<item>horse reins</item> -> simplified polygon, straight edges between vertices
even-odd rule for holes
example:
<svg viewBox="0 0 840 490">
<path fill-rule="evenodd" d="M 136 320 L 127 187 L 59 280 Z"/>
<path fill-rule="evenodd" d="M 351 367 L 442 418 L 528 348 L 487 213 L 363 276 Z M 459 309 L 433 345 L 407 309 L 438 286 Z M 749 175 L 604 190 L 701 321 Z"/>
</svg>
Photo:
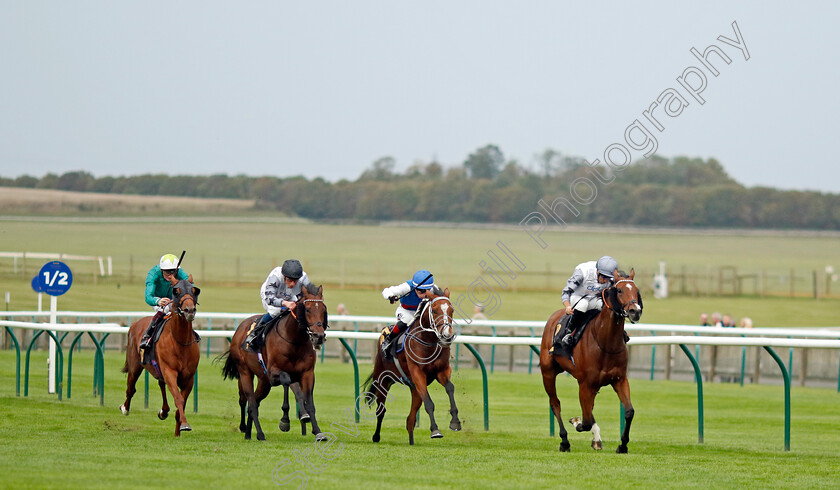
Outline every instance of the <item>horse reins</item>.
<svg viewBox="0 0 840 490">
<path fill-rule="evenodd" d="M 615 311 L 619 315 L 631 321 L 634 325 L 636 322 L 632 320 L 623 305 L 621 311 L 617 311 L 612 308 L 609 303 L 606 299 L 604 295 L 606 291 L 611 288 L 607 288 L 601 291 L 602 300 L 605 306 L 609 309 Z M 618 284 L 623 282 L 627 282 L 631 283 L 635 286 L 634 280 L 630 279 L 622 279 L 613 284 L 612 288 L 617 288 Z M 634 299 L 628 305 L 638 304 L 638 300 Z"/>
<path fill-rule="evenodd" d="M 274 329 L 280 338 L 288 343 L 298 346 L 303 345 L 307 342 L 305 341 L 298 343 L 294 342 L 288 339 L 283 336 L 279 329 L 279 321 L 274 324 Z M 323 299 L 307 299 L 303 300 L 304 304 L 308 302 L 318 302 L 323 304 Z M 295 320 L 298 320 L 297 315 L 295 312 L 296 308 L 289 309 L 290 313 Z M 312 335 L 309 322 L 307 320 L 306 325 L 306 330 L 308 335 Z M 315 325 L 323 325 L 323 322 L 318 321 Z M 329 326 L 324 326 L 325 330 Z M 305 315 L 304 318 L 305 321 Z"/>
<path fill-rule="evenodd" d="M 191 298 L 196 306 L 199 304 L 197 300 L 196 296 L 191 293 L 185 293 L 180 295 L 178 299 L 178 305 L 176 309 L 176 314 L 181 317 L 185 317 L 185 312 L 181 308 L 181 303 L 184 298 L 187 297 Z M 183 343 L 178 340 L 172 335 L 173 340 L 180 345 L 186 347 L 199 342 L 193 335 L 193 339 L 191 342 Z"/>
</svg>

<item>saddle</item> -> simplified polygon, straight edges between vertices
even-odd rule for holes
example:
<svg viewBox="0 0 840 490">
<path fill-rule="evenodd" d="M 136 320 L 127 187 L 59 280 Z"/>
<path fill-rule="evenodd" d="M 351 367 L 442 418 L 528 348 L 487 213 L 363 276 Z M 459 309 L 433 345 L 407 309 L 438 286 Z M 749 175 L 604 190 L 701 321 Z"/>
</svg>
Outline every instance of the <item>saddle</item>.
<svg viewBox="0 0 840 490">
<path fill-rule="evenodd" d="M 388 349 L 389 350 L 388 354 L 392 359 L 397 354 L 404 350 L 406 337 L 409 329 L 399 334 L 391 343 Z M 381 347 L 385 338 L 391 331 L 394 325 L 388 325 L 383 328 L 377 344 Z"/>
<path fill-rule="evenodd" d="M 164 329 L 163 327 L 173 313 L 169 313 L 161 320 L 159 324 L 155 326 L 154 333 L 150 341 L 148 349 L 140 349 L 141 363 L 146 364 L 152 363 L 156 358 L 156 346 Z M 196 344 L 200 341 L 200 337 L 197 332 L 193 331 Z"/>
<path fill-rule="evenodd" d="M 268 322 L 264 325 L 261 331 L 257 332 L 260 343 L 264 346 L 266 333 L 271 330 L 277 324 L 280 319 L 285 317 L 289 314 L 291 310 L 287 310 L 280 313 L 277 317 L 273 318 Z M 252 333 L 259 324 L 262 317 L 258 316 L 255 320 L 253 320 L 246 333 L 246 337 Z"/>
<path fill-rule="evenodd" d="M 577 344 L 580 340 L 584 332 L 591 320 L 598 316 L 602 311 L 595 309 L 586 312 L 583 323 L 577 330 L 572 337 L 572 343 L 568 348 L 560 342 L 569 332 L 568 324 L 572 315 L 564 315 L 555 327 L 555 333 L 553 339 L 552 346 L 549 350 L 550 353 L 567 357 L 571 357 L 571 354 Z"/>
</svg>

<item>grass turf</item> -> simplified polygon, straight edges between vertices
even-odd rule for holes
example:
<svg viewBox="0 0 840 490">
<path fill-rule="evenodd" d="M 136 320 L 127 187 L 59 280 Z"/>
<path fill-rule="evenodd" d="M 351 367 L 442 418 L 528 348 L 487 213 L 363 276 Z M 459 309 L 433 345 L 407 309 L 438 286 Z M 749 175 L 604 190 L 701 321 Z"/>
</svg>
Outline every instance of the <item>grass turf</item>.
<svg viewBox="0 0 840 490">
<path fill-rule="evenodd" d="M 480 371 L 463 368 L 452 376 L 465 430 L 455 433 L 448 431 L 448 406 L 442 386 L 433 385 L 437 419 L 446 436 L 439 440 L 428 439 L 428 418 L 421 409 L 421 424 L 415 433 L 417 445 L 409 448 L 404 424 L 410 395 L 397 387 L 389 401 L 380 444 L 370 442 L 375 422 L 362 418 L 356 436 L 343 431 L 353 432 L 346 411 L 353 408 L 353 366 L 330 360 L 316 367 L 316 408 L 322 430 L 333 433 L 332 460 L 318 457 L 311 434 L 303 438 L 295 421 L 289 434 L 277 430 L 282 393 L 276 389 L 260 408 L 267 441 L 245 441 L 238 430 L 239 414 L 235 382 L 221 380 L 220 369 L 203 356 L 199 368 L 199 412 L 193 413 L 190 399 L 187 415 L 194 430 L 174 439 L 174 415 L 162 422 L 155 417 L 160 405 L 159 391 L 152 383 L 149 409 L 143 409 L 142 379 L 129 417 L 122 416 L 117 407 L 124 400 L 125 375 L 120 372 L 122 353 L 106 352 L 105 406 L 92 396 L 92 354 L 86 350 L 75 355 L 72 398 L 61 401 L 46 393 L 45 352 L 33 353 L 29 399 L 14 394 L 14 352 L 0 351 L 0 408 L 5 414 L 0 423 L 4 443 L 0 448 L 0 482 L 5 488 L 52 487 L 271 487 L 286 477 L 293 489 L 305 480 L 313 488 L 392 488 L 653 487 L 835 487 L 840 464 L 840 434 L 837 430 L 840 395 L 831 389 L 793 388 L 791 452 L 783 451 L 783 391 L 779 386 L 705 384 L 705 443 L 698 444 L 696 387 L 694 383 L 630 380 L 635 412 L 628 455 L 615 455 L 619 426 L 619 402 L 609 387 L 596 399 L 596 414 L 606 447 L 602 453 L 589 450 L 590 433 L 570 433 L 572 453 L 558 453 L 559 437 L 549 438 L 547 400 L 538 374 L 496 373 L 490 376 L 490 432 L 483 431 Z M 558 385 L 565 418 L 580 414 L 575 380 L 561 374 Z M 363 379 L 372 367 L 362 364 Z"/>
</svg>

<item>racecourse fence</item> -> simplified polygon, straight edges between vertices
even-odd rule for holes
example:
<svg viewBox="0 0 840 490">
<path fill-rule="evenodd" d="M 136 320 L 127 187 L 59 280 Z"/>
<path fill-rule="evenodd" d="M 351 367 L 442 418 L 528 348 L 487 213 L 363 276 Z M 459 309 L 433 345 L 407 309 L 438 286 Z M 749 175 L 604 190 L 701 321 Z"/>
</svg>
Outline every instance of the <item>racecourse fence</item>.
<svg viewBox="0 0 840 490">
<path fill-rule="evenodd" d="M 701 444 L 704 436 L 703 413 L 703 376 L 697 359 L 687 346 L 708 346 L 714 349 L 728 346 L 741 347 L 742 351 L 748 347 L 762 348 L 770 355 L 780 369 L 784 383 L 785 409 L 785 451 L 790 449 L 790 372 L 773 348 L 778 347 L 809 349 L 840 350 L 840 330 L 773 329 L 745 329 L 675 325 L 655 325 L 639 324 L 626 326 L 627 330 L 651 332 L 651 336 L 635 336 L 630 339 L 629 348 L 637 346 L 679 346 L 693 367 L 698 399 L 698 439 Z M 126 335 L 127 327 L 115 323 L 83 324 L 25 322 L 6 320 L 0 322 L 16 349 L 16 395 L 20 395 L 21 345 L 12 329 L 31 330 L 33 335 L 27 346 L 24 381 L 24 396 L 28 396 L 29 367 L 30 353 L 40 335 L 46 332 L 58 345 L 57 380 L 57 395 L 61 401 L 63 390 L 63 356 L 62 342 L 71 333 L 76 333 L 68 351 L 67 376 L 67 398 L 71 398 L 72 380 L 72 356 L 75 348 L 81 348 L 80 340 L 87 334 L 95 346 L 96 352 L 94 366 L 94 395 L 99 394 L 100 404 L 104 406 L 104 367 L 105 341 L 110 334 Z M 483 345 L 523 346 L 530 349 L 531 354 L 539 354 L 540 336 L 510 336 L 506 337 L 461 334 L 454 341 L 456 347 L 454 357 L 457 366 L 459 356 L 458 349 L 462 344 L 472 354 L 481 368 L 483 381 L 484 428 L 489 431 L 488 376 L 483 358 L 474 346 Z M 358 332 L 358 323 L 380 324 L 389 322 L 391 317 L 333 316 L 335 322 L 354 323 L 356 331 L 328 330 L 328 337 L 337 339 L 350 357 L 354 365 L 356 417 L 358 423 L 360 394 L 358 361 L 355 349 L 349 345 L 348 340 L 377 341 L 379 332 Z M 128 319 L 147 316 L 147 312 L 61 312 L 58 316 L 124 317 Z M 476 321 L 469 324 L 474 328 L 485 326 L 535 329 L 540 322 L 516 321 Z M 211 330 L 196 330 L 206 339 L 208 357 L 210 338 L 229 339 L 236 330 Z M 249 314 L 202 313 L 203 319 L 245 319 Z M 193 398 L 194 411 L 198 411 L 198 378 L 196 375 Z M 40 316 L 43 312 L 10 312 L 6 316 Z M 145 406 L 148 407 L 148 373 L 145 380 Z M 651 379 L 654 379 L 655 349 L 651 357 Z M 554 436 L 554 419 L 549 411 L 550 434 Z M 742 356 L 741 384 L 743 384 L 744 361 Z M 837 374 L 837 388 L 840 392 L 840 373 Z M 695 335 L 674 335 L 674 333 L 694 333 Z M 670 332 L 670 335 L 657 335 L 656 332 Z M 708 378 L 714 379 L 714 366 Z M 700 334 L 719 334 L 714 337 Z M 321 351 L 322 363 L 325 354 Z"/>
<path fill-rule="evenodd" d="M 705 345 L 695 341 L 690 346 L 707 382 L 719 382 L 780 384 L 784 381 L 771 355 L 759 346 L 733 345 Z M 628 324 L 626 328 L 630 336 L 684 334 L 702 336 L 840 339 L 840 327 L 825 329 L 787 328 L 762 328 L 746 329 L 676 325 Z M 638 378 L 691 380 L 694 376 L 694 367 L 686 357 L 679 353 L 676 345 L 661 346 L 631 342 L 629 376 Z M 801 346 L 788 348 L 782 353 L 789 375 L 801 386 L 825 387 L 840 383 L 840 357 L 834 351 Z M 475 348 L 491 374 L 497 370 L 538 372 L 538 355 L 525 345 L 501 341 L 487 344 L 477 343 Z M 501 338 L 542 336 L 544 321 L 473 320 L 469 324 L 461 322 L 461 335 L 474 335 Z M 62 311 L 58 313 L 59 323 L 112 322 L 127 326 L 134 320 L 147 316 L 149 312 L 125 311 L 96 312 Z M 330 315 L 331 331 L 377 332 L 394 320 L 390 317 Z M 198 312 L 196 322 L 196 330 L 215 331 L 233 330 L 251 313 L 220 313 Z M 96 342 L 86 335 L 78 342 L 77 349 L 95 350 L 98 342 L 103 351 L 124 350 L 127 341 L 123 334 L 108 335 Z M 349 339 L 353 354 L 360 360 L 373 361 L 377 336 Z M 463 366 L 479 368 L 478 359 L 457 342 L 453 350 L 453 366 L 456 370 Z M 48 312 L 28 311 L 0 312 L 0 318 L 32 321 L 48 321 Z M 321 358 L 337 358 L 350 363 L 349 351 L 339 343 L 327 343 L 320 354 Z M 217 354 L 227 349 L 227 342 L 210 335 L 202 347 L 203 355 Z M 18 340 L 28 345 L 34 330 L 18 331 Z M 41 335 L 37 341 L 36 348 L 47 348 L 48 335 Z M 4 335 L 2 346 L 11 347 L 9 335 Z"/>
</svg>

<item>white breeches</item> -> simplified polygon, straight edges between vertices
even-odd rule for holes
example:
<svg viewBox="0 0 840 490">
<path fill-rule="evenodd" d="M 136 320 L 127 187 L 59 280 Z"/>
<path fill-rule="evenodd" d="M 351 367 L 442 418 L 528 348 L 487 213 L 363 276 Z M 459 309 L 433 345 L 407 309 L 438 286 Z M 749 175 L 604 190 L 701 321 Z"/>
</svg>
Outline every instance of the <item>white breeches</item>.
<svg viewBox="0 0 840 490">
<path fill-rule="evenodd" d="M 570 298 L 570 302 L 574 309 L 578 311 L 584 312 L 595 309 L 601 310 L 603 306 L 603 300 L 599 297 L 572 295 Z"/>
<path fill-rule="evenodd" d="M 401 306 L 399 306 L 395 312 L 396 318 L 404 323 L 409 326 L 411 325 L 414 320 L 414 317 L 416 313 L 416 310 L 412 310 L 406 309 Z"/>
</svg>

